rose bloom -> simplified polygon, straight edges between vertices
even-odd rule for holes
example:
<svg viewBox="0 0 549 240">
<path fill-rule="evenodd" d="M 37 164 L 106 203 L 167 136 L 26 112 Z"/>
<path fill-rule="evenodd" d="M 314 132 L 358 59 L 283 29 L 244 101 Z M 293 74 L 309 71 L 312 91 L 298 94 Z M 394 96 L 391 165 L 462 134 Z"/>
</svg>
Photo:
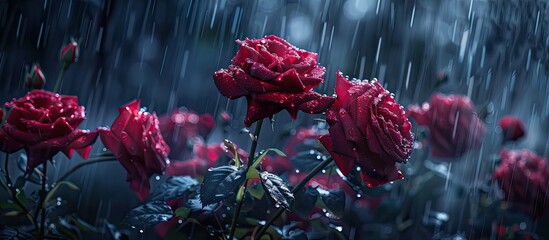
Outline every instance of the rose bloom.
<svg viewBox="0 0 549 240">
<path fill-rule="evenodd" d="M 459 95 L 452 95 L 434 94 L 429 102 L 424 104 L 420 107 L 416 105 L 412 105 L 408 107 L 408 116 L 413 119 L 417 124 L 427 126 L 429 129 L 430 144 L 432 151 L 432 155 L 441 158 L 452 158 L 459 157 L 470 149 L 476 149 L 480 147 L 485 131 L 484 124 L 478 117 L 474 106 L 471 100 L 465 96 Z"/>
<path fill-rule="evenodd" d="M 503 137 L 503 141 L 515 141 L 521 138 L 525 135 L 525 129 L 524 125 L 520 119 L 516 117 L 512 116 L 508 116 L 501 118 L 499 124 L 502 130 Z"/>
<path fill-rule="evenodd" d="M 44 163 L 55 155 L 61 151 L 70 159 L 74 150 L 86 160 L 92 147 L 97 137 L 97 132 L 85 130 L 77 129 L 81 122 L 85 120 L 85 110 L 83 106 L 78 105 L 77 97 L 60 95 L 55 93 L 41 90 L 33 90 L 23 97 L 19 99 L 14 99 L 10 102 L 4 105 L 11 110 L 8 115 L 5 123 L 0 130 L 0 150 L 9 153 L 13 153 L 23 148 L 27 153 L 28 160 L 25 172 L 29 173 L 37 166 Z"/>
<path fill-rule="evenodd" d="M 226 69 L 220 69 L 213 76 L 216 86 L 223 96 L 234 99 L 246 96 L 248 108 L 245 124 L 248 128 L 254 122 L 272 115 L 286 109 L 294 120 L 299 110 L 309 113 L 322 113 L 333 103 L 334 99 L 327 96 L 323 96 L 311 90 L 324 81 L 325 68 L 317 65 L 317 54 L 299 49 L 282 39 L 273 35 L 258 39 L 247 39 L 243 41 L 237 40 L 241 47 L 232 60 L 233 64 Z"/>
<path fill-rule="evenodd" d="M 348 81 L 339 71 L 336 78 L 335 91 L 337 95 L 336 102 L 327 110 L 326 119 L 330 127 L 329 134 L 323 136 L 318 139 L 328 151 L 343 174 L 347 176 L 356 163 L 360 167 L 361 176 L 366 185 L 370 187 L 379 186 L 391 181 L 404 178 L 402 174 L 398 169 L 396 163 L 405 163 L 413 151 L 413 136 L 411 132 L 411 125 L 406 117 L 402 107 L 394 99 L 377 81 Z"/>
<path fill-rule="evenodd" d="M 208 114 L 199 115 L 193 111 L 188 111 L 184 108 L 179 108 L 167 115 L 159 117 L 159 127 L 164 139 L 170 148 L 170 152 L 169 159 L 186 159 L 189 157 L 193 144 L 193 139 L 198 137 L 204 139 L 207 137 L 215 125 L 215 122 L 212 116 Z"/>
<path fill-rule="evenodd" d="M 162 174 L 169 162 L 168 158 L 169 148 L 163 139 L 158 126 L 159 122 L 155 113 L 151 114 L 140 109 L 140 101 L 136 100 L 128 104 L 119 108 L 119 115 L 112 124 L 110 129 L 101 129 L 99 134 L 106 148 L 110 150 L 128 172 L 127 179 L 130 183 L 132 189 L 142 201 L 148 196 L 150 188 L 149 178 L 154 174 Z"/>
<path fill-rule="evenodd" d="M 518 207 L 535 217 L 540 217 L 546 214 L 549 210 L 549 194 L 548 190 L 549 174 L 549 168 L 547 160 L 526 149 L 520 150 L 510 150 L 502 149 L 500 153 L 501 162 L 495 171 L 493 176 L 497 181 L 502 190 L 505 195 L 505 200 Z"/>
</svg>

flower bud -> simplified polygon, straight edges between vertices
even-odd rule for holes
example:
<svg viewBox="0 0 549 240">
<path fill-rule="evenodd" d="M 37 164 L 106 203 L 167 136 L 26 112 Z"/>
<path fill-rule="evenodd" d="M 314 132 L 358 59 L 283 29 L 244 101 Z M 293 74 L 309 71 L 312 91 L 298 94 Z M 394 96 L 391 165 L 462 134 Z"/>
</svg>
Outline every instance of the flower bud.
<svg viewBox="0 0 549 240">
<path fill-rule="evenodd" d="M 68 65 L 70 64 L 78 61 L 79 51 L 78 43 L 76 41 L 72 40 L 71 41 L 71 42 L 67 44 L 67 45 L 63 47 L 60 53 L 60 59 L 62 63 Z"/>
<path fill-rule="evenodd" d="M 506 116 L 502 118 L 501 117 L 499 124 L 502 130 L 503 138 L 504 141 L 515 141 L 521 138 L 525 135 L 525 129 L 524 125 L 520 119 L 516 117 L 512 116 Z"/>
<path fill-rule="evenodd" d="M 45 76 L 42 70 L 39 65 L 40 64 L 34 64 L 29 72 L 26 77 L 26 82 L 30 90 L 31 89 L 42 89 L 44 86 L 46 82 Z"/>
</svg>

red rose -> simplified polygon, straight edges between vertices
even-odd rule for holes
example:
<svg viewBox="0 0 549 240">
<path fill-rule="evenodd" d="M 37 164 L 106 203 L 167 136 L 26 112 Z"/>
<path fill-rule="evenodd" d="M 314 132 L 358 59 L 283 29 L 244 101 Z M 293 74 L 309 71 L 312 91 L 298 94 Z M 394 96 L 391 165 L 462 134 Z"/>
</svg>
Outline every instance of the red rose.
<svg viewBox="0 0 549 240">
<path fill-rule="evenodd" d="M 190 151 L 188 146 L 193 143 L 190 142 L 193 138 L 198 137 L 206 138 L 209 134 L 215 125 L 215 122 L 212 116 L 208 114 L 199 115 L 193 111 L 188 111 L 184 108 L 178 108 L 170 114 L 163 116 L 159 118 L 159 124 L 160 130 L 164 139 L 170 148 L 170 159 L 186 159 Z"/>
<path fill-rule="evenodd" d="M 348 175 L 351 169 L 357 164 L 361 169 L 362 180 L 370 187 L 380 186 L 390 181 L 404 178 L 395 163 L 400 162 L 406 162 L 413 150 L 413 136 L 411 132 L 411 125 L 406 117 L 402 108 L 387 91 L 376 81 L 349 81 L 343 77 L 341 72 L 337 73 L 335 90 L 337 97 L 336 101 L 331 108 L 327 111 L 326 118 L 329 125 L 329 133 L 319 138 L 324 147 L 328 150 L 343 174 Z"/>
<path fill-rule="evenodd" d="M 169 148 L 163 139 L 158 126 L 159 122 L 156 115 L 140 110 L 140 103 L 138 99 L 118 109 L 120 115 L 113 122 L 110 129 L 101 129 L 99 134 L 106 148 L 110 150 L 120 162 L 128 172 L 127 179 L 130 183 L 132 190 L 134 190 L 142 201 L 146 198 L 149 193 L 150 187 L 149 178 L 154 174 L 162 174 L 169 162 L 168 158 Z"/>
<path fill-rule="evenodd" d="M 549 174 L 549 168 L 547 160 L 526 149 L 520 150 L 507 150 L 503 149 L 500 152 L 501 163 L 495 171 L 494 176 L 503 191 L 505 195 L 505 199 L 509 202 L 516 205 L 535 217 L 541 217 L 549 211 L 549 194 L 548 190 Z"/>
<path fill-rule="evenodd" d="M 70 159 L 74 149 L 86 160 L 93 144 L 98 136 L 96 131 L 76 129 L 85 118 L 85 114 L 84 107 L 79 105 L 75 96 L 65 96 L 50 92 L 41 90 L 33 90 L 23 97 L 5 104 L 6 107 L 11 109 L 8 115 L 5 123 L 0 130 L 0 149 L 5 152 L 12 153 L 24 148 L 28 156 L 28 160 L 26 170 L 27 173 L 31 172 L 34 168 L 50 159 L 56 154 L 61 151 Z"/>
<path fill-rule="evenodd" d="M 1 107 L 0 109 L 0 126 L 1 128 L 4 118 L 4 111 Z"/>
<path fill-rule="evenodd" d="M 457 95 L 448 95 L 436 94 L 431 97 L 430 103 L 424 103 L 421 107 L 414 105 L 408 107 L 408 115 L 415 120 L 418 125 L 425 125 L 429 128 L 430 138 L 430 144 L 432 148 L 432 154 L 437 157 L 446 158 L 450 158 L 459 157 L 470 149 L 475 149 L 480 147 L 485 130 L 483 122 L 478 117 L 474 106 L 470 99 L 465 96 Z"/>
<path fill-rule="evenodd" d="M 501 117 L 499 124 L 502 130 L 503 138 L 504 141 L 515 141 L 521 138 L 525 135 L 525 128 L 522 122 L 519 118 L 511 116 L 507 116 L 502 118 Z"/>
<path fill-rule="evenodd" d="M 253 122 L 271 116 L 285 108 L 295 120 L 298 110 L 310 113 L 320 113 L 325 111 L 334 101 L 333 97 L 323 96 L 311 90 L 322 82 L 325 72 L 325 68 L 317 65 L 317 54 L 299 49 L 282 39 L 273 35 L 258 39 L 247 39 L 243 41 L 236 40 L 241 46 L 237 54 L 232 60 L 233 64 L 227 69 L 218 70 L 213 76 L 216 85 L 222 95 L 231 99 L 247 96 L 248 110 L 245 120 L 245 124 L 248 128 Z"/>
</svg>

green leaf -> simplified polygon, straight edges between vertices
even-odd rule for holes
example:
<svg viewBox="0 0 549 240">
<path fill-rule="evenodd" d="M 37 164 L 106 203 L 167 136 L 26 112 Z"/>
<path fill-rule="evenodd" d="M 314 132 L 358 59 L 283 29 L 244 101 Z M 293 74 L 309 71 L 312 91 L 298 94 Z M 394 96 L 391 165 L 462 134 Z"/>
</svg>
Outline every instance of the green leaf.
<svg viewBox="0 0 549 240">
<path fill-rule="evenodd" d="M 175 210 L 175 216 L 181 218 L 187 218 L 191 211 L 192 210 L 186 207 L 181 207 Z"/>
<path fill-rule="evenodd" d="M 345 200 L 346 196 L 343 190 L 337 189 L 336 190 L 332 190 L 325 193 L 320 193 L 320 198 L 328 210 L 334 215 L 339 218 L 343 216 L 345 207 Z"/>
<path fill-rule="evenodd" d="M 200 190 L 200 200 L 203 205 L 208 205 L 220 202 L 225 200 L 229 196 L 235 193 L 239 187 L 243 184 L 246 178 L 245 175 L 246 173 L 244 168 L 238 168 L 234 166 L 222 166 L 218 167 L 209 169 L 205 176 L 202 184 Z"/>
<path fill-rule="evenodd" d="M 11 217 L 22 215 L 24 214 L 23 212 L 15 210 L 14 210 L 12 211 L 11 211 L 4 213 L 4 216 Z"/>
<path fill-rule="evenodd" d="M 172 218 L 174 214 L 170 206 L 162 201 L 152 201 L 131 210 L 129 214 L 125 218 L 124 222 L 129 224 L 130 226 L 143 228 L 149 226 L 155 225 L 161 222 L 166 222 Z"/>
<path fill-rule="evenodd" d="M 259 171 L 255 168 L 250 168 L 247 173 L 246 175 L 246 179 L 256 179 L 260 177 Z"/>
<path fill-rule="evenodd" d="M 34 239 L 32 235 L 25 232 L 17 228 L 10 227 L 8 226 L 4 226 L 2 230 L 0 230 L 0 239 L 12 239 L 16 240 L 23 239 Z"/>
<path fill-rule="evenodd" d="M 309 215 L 309 214 L 315 205 L 318 199 L 319 193 L 317 189 L 313 187 L 309 186 L 307 186 L 296 193 L 295 196 L 296 200 L 293 207 L 293 211 L 303 218 L 303 219 L 307 219 Z"/>
<path fill-rule="evenodd" d="M 274 152 L 278 155 L 284 157 L 286 157 L 286 154 L 280 150 L 275 148 L 269 148 L 267 149 L 262 151 L 260 156 L 256 159 L 251 167 L 252 168 L 256 168 L 270 151 Z"/>
<path fill-rule="evenodd" d="M 44 205 L 41 207 L 45 207 L 46 205 L 54 195 L 60 186 L 65 185 L 69 187 L 70 189 L 78 191 L 80 190 L 75 184 L 69 181 L 62 181 L 57 183 L 56 183 L 55 187 L 51 190 L 48 193 L 44 201 Z"/>
<path fill-rule="evenodd" d="M 238 168 L 242 167 L 241 166 L 241 163 L 239 157 L 238 152 L 235 146 L 230 140 L 226 139 L 225 138 L 224 142 L 223 142 L 226 148 L 233 153 L 234 157 L 235 166 Z"/>
<path fill-rule="evenodd" d="M 248 193 L 254 197 L 254 198 L 258 199 L 262 199 L 265 194 L 265 192 L 261 186 L 261 184 L 256 183 L 253 185 L 248 187 Z"/>
<path fill-rule="evenodd" d="M 198 185 L 198 181 L 190 176 L 175 176 L 169 178 L 163 183 L 154 189 L 149 196 L 149 201 L 161 200 L 166 201 L 179 197 L 190 191 L 194 187 Z"/>
<path fill-rule="evenodd" d="M 241 185 L 237 193 L 236 197 L 236 201 L 238 202 L 242 201 L 245 191 L 245 189 L 244 185 Z"/>
<path fill-rule="evenodd" d="M 75 215 L 68 215 L 67 218 L 71 220 L 74 224 L 77 227 L 81 230 L 88 232 L 94 232 L 98 230 L 95 227 L 88 223 L 86 221 Z"/>
<path fill-rule="evenodd" d="M 290 190 L 288 185 L 278 176 L 268 172 L 260 172 L 260 178 L 261 182 L 266 194 L 280 207 L 282 207 L 286 209 L 290 209 L 294 201 L 294 197 Z"/>
</svg>

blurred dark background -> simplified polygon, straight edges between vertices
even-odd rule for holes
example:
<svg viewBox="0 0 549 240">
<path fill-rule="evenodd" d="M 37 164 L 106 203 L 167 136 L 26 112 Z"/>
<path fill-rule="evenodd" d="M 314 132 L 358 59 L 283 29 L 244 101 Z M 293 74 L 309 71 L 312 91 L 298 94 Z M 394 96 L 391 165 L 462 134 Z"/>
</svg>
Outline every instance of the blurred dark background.
<svg viewBox="0 0 549 240">
<path fill-rule="evenodd" d="M 246 111 L 245 99 L 229 101 L 218 93 L 212 79 L 213 72 L 228 65 L 239 47 L 234 40 L 274 34 L 301 48 L 319 53 L 319 63 L 327 67 L 326 81 L 316 91 L 332 95 L 336 71 L 341 70 L 345 75 L 362 79 L 377 78 L 404 105 L 426 101 L 433 92 L 457 93 L 469 96 L 479 109 L 493 107 L 494 113 L 486 120 L 487 132 L 482 150 L 464 157 L 461 168 L 466 170 L 473 167 L 472 161 L 477 161 L 497 152 L 500 143 L 497 121 L 501 116 L 511 114 L 519 116 L 526 125 L 528 136 L 517 147 L 528 148 L 544 156 L 549 156 L 549 10 L 547 1 L 525 0 L 360 0 L 330 1 L 260 0 L 256 1 L 234 0 L 142 0 L 115 1 L 111 0 L 1 0 L 0 5 L 0 103 L 23 96 L 28 91 L 24 81 L 27 67 L 39 62 L 48 80 L 45 89 L 52 90 L 60 67 L 59 50 L 72 38 L 78 39 L 80 46 L 79 60 L 66 71 L 60 94 L 78 95 L 80 103 L 86 107 L 88 119 L 80 127 L 92 129 L 110 124 L 116 115 L 119 106 L 137 98 L 142 99 L 142 106 L 161 115 L 179 106 L 216 116 L 224 109 L 233 115 L 231 138 L 245 149 L 249 143 L 240 131 Z M 66 192 L 79 201 L 69 204 L 84 219 L 93 223 L 105 218 L 118 223 L 126 211 L 140 203 L 125 181 L 125 170 L 115 162 L 86 167 L 72 178 L 82 189 L 81 193 Z M 58 173 L 83 160 L 76 158 L 67 161 L 59 154 L 56 168 Z M 294 126 L 311 124 L 316 116 L 301 114 Z M 276 115 L 277 125 L 289 122 L 289 114 L 282 112 Z M 259 147 L 276 146 L 275 138 L 264 137 Z M 210 141 L 220 141 L 218 134 L 214 134 Z M 440 72 L 447 75 L 447 81 L 441 81 Z M 102 147 L 99 142 L 93 151 L 98 153 Z"/>
</svg>

